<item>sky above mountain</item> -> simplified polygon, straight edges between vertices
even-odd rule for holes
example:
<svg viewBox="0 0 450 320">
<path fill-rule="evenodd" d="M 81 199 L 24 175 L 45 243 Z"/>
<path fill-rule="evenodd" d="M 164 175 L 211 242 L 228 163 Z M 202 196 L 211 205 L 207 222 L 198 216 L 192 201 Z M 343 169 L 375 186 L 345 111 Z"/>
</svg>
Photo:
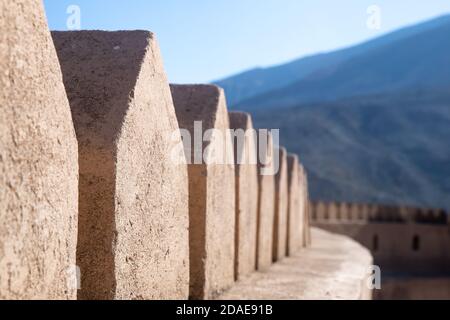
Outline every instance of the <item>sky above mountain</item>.
<svg viewBox="0 0 450 320">
<path fill-rule="evenodd" d="M 384 92 L 392 92 L 414 88 L 448 88 L 450 84 L 450 46 L 448 39 L 450 32 L 450 14 L 407 28 L 402 29 L 371 41 L 343 50 L 298 60 L 292 63 L 273 68 L 255 70 L 226 79 L 217 83 L 225 90 L 230 107 L 248 111 L 257 108 L 280 108 L 298 105 L 307 102 L 319 102 L 330 101 L 346 97 Z"/>
<path fill-rule="evenodd" d="M 326 51 L 330 51 L 383 35 L 396 29 L 441 15 L 450 13 L 450 1 L 436 0 L 423 1 L 419 0 L 347 0 L 343 1 L 323 0 L 309 1 L 287 0 L 198 0 L 194 1 L 176 0 L 135 0 L 121 1 L 99 0 L 44 0 L 51 30 L 68 30 L 67 22 L 72 13 L 66 13 L 70 5 L 77 5 L 80 10 L 80 29 L 128 30 L 133 29 L 145 29 L 155 32 L 159 40 L 170 82 L 180 83 L 209 82 L 250 68 L 278 64 L 304 56 Z M 380 28 L 368 27 L 367 22 L 380 12 Z M 372 11 L 374 3 L 380 11 Z"/>
<path fill-rule="evenodd" d="M 275 128 L 280 130 L 281 144 L 291 151 L 298 154 L 308 173 L 311 197 L 317 200 L 411 205 L 429 207 L 450 207 L 450 106 L 450 45 L 448 39 L 450 32 L 450 14 L 390 34 L 372 41 L 340 51 L 314 56 L 274 68 L 255 70 L 226 79 L 219 84 L 225 89 L 230 108 L 252 112 L 254 126 L 261 128 Z M 247 94 L 253 91 L 256 95 L 241 100 L 243 93 Z"/>
</svg>

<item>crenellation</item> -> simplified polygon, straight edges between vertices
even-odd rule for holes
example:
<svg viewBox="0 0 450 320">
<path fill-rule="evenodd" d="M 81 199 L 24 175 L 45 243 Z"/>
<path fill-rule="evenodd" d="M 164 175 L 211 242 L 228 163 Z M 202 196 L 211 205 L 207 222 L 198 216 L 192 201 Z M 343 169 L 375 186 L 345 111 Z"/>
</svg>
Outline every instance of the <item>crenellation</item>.
<svg viewBox="0 0 450 320">
<path fill-rule="evenodd" d="M 302 195 L 302 213 L 301 213 L 303 221 L 303 248 L 310 248 L 312 245 L 312 238 L 311 227 L 312 223 L 311 219 L 311 210 L 309 198 L 308 176 L 306 171 L 303 165 L 299 163 L 300 169 L 300 183 Z"/>
<path fill-rule="evenodd" d="M 448 223 L 448 213 L 443 209 L 434 209 L 420 208 L 408 206 L 383 205 L 375 204 L 353 203 L 341 203 L 331 202 L 311 201 L 312 221 L 329 221 L 350 222 L 354 221 L 376 223 L 401 223 L 405 224 L 410 223 L 443 225 Z"/>
<path fill-rule="evenodd" d="M 366 221 L 368 220 L 369 212 L 370 209 L 368 204 L 359 204 L 358 213 L 358 220 L 361 221 Z"/>
<path fill-rule="evenodd" d="M 325 203 L 321 202 L 311 202 L 310 209 L 311 207 L 311 216 L 314 222 L 315 221 L 321 221 L 326 220 L 326 211 L 327 211 L 326 207 L 327 205 Z"/>
<path fill-rule="evenodd" d="M 349 222 L 353 221 L 358 220 L 358 213 L 360 209 L 359 204 L 354 204 L 348 203 L 347 206 L 348 213 L 347 214 L 347 219 Z"/>
<path fill-rule="evenodd" d="M 234 155 L 230 130 L 230 121 L 223 89 L 213 85 L 170 85 L 180 129 L 186 130 L 190 135 L 190 141 L 184 141 L 186 158 L 188 162 L 189 190 L 189 214 L 190 286 L 190 299 L 211 299 L 230 287 L 235 279 L 235 253 L 236 197 L 235 186 L 236 176 L 233 155 L 231 163 L 224 161 L 228 154 Z M 189 156 L 198 161 L 190 162 Z"/>
<path fill-rule="evenodd" d="M 270 132 L 265 134 L 258 135 L 257 142 L 258 154 L 260 158 L 258 162 L 258 205 L 257 228 L 256 270 L 265 271 L 272 265 L 273 257 L 273 237 L 275 210 L 275 176 L 271 174 L 262 174 L 266 171 L 272 172 L 275 165 L 273 157 L 273 138 Z M 265 148 L 262 146 L 268 146 Z"/>
<path fill-rule="evenodd" d="M 310 209 L 311 217 L 312 221 L 316 221 L 318 220 L 317 217 L 317 205 L 318 203 L 314 201 L 311 201 L 309 207 L 310 205 Z"/>
<path fill-rule="evenodd" d="M 352 215 L 351 208 L 351 204 L 347 203 L 340 203 L 339 205 L 340 219 L 345 222 L 351 220 L 351 213 Z"/>
<path fill-rule="evenodd" d="M 235 191 L 235 207 L 236 211 L 235 224 L 235 279 L 237 280 L 249 274 L 255 270 L 256 266 L 257 231 L 258 199 L 258 169 L 255 161 L 257 152 L 256 138 L 251 117 L 249 114 L 240 112 L 229 112 L 230 129 L 236 130 L 233 136 L 236 184 Z"/>
<path fill-rule="evenodd" d="M 286 256 L 292 256 L 303 246 L 304 230 L 304 221 L 305 215 L 303 187 L 301 184 L 303 181 L 301 175 L 299 164 L 299 160 L 298 155 L 288 154 L 288 205 L 287 228 L 287 235 Z"/>
<path fill-rule="evenodd" d="M 273 261 L 276 262 L 281 260 L 286 256 L 287 234 L 288 204 L 288 174 L 287 151 L 284 147 L 277 148 L 275 145 L 275 151 L 279 156 L 275 159 L 279 161 L 278 166 L 279 169 L 275 176 L 275 214 L 274 221 L 273 244 Z"/>
<path fill-rule="evenodd" d="M 173 144 L 181 144 L 181 135 L 171 135 L 178 127 L 177 121 L 156 38 L 150 31 L 124 31 L 116 32 L 94 31 L 52 32 L 63 74 L 65 87 L 69 100 L 79 148 L 79 213 L 77 256 L 77 263 L 80 268 L 81 286 L 77 296 L 81 299 L 188 299 L 188 263 L 189 259 L 188 236 L 188 181 L 186 164 L 171 162 L 171 151 Z"/>
<path fill-rule="evenodd" d="M 340 211 L 340 207 L 339 203 L 335 202 L 331 202 L 328 206 L 327 219 L 330 221 L 340 221 L 341 219 Z"/>
<path fill-rule="evenodd" d="M 387 275 L 402 273 L 413 279 L 431 278 L 436 276 L 445 278 L 449 276 L 450 268 L 450 236 L 447 211 L 440 209 L 410 207 L 412 206 L 402 206 L 371 204 L 355 204 L 348 207 L 351 212 L 356 207 L 362 210 L 364 219 L 356 221 L 320 220 L 314 221 L 314 226 L 352 237 L 371 251 L 376 262 Z M 328 205 L 326 203 L 314 203 L 316 207 Z M 336 203 L 330 203 L 329 206 L 335 207 Z M 415 292 L 415 288 L 408 288 L 413 292 Z"/>
<path fill-rule="evenodd" d="M 318 290 L 328 297 L 347 295 L 361 300 L 370 295 L 358 293 L 365 275 L 348 276 L 340 266 L 349 259 L 346 250 L 351 248 L 354 267 L 367 268 L 372 259 L 369 252 L 350 239 L 311 229 L 313 223 L 348 223 L 358 220 L 359 206 L 343 203 L 310 203 L 307 171 L 297 156 L 276 145 L 270 132 L 254 134 L 251 115 L 240 112 L 228 112 L 224 90 L 214 85 L 169 85 L 155 34 L 148 31 L 89 31 L 49 32 L 41 0 L 0 0 L 0 9 L 5 30 L 0 34 L 0 84 L 3 89 L 0 104 L 4 115 L 0 120 L 0 220 L 5 223 L 0 227 L 0 299 L 158 300 L 215 299 L 240 281 L 250 280 L 257 270 L 269 274 L 282 281 L 286 275 L 295 286 L 292 297 L 303 298 L 305 276 L 289 274 L 303 267 L 321 270 L 313 277 L 307 276 L 307 282 L 329 283 Z M 443 220 L 440 212 L 421 212 L 416 218 L 421 221 Z M 239 146 L 231 130 L 251 131 Z M 340 291 L 331 275 L 346 279 L 349 291 Z M 284 263 L 273 264 L 287 257 L 286 263 L 291 265 L 280 275 L 276 270 Z M 273 296 L 288 294 L 282 291 L 268 293 Z M 24 61 L 21 69 L 15 60 Z M 16 50 L 8 50 L 11 42 Z M 322 267 L 323 260 L 330 266 Z"/>
<path fill-rule="evenodd" d="M 422 209 L 424 208 L 416 210 L 416 214 L 414 220 L 416 223 L 437 224 L 446 224 L 447 222 L 447 215 L 445 211 L 441 209 Z"/>
<path fill-rule="evenodd" d="M 77 270 L 76 253 L 78 214 L 78 148 L 69 105 L 62 78 L 61 70 L 48 27 L 42 2 L 38 0 L 0 0 L 0 199 L 0 299 L 26 300 L 45 299 L 55 300 L 76 299 L 77 287 Z"/>
</svg>

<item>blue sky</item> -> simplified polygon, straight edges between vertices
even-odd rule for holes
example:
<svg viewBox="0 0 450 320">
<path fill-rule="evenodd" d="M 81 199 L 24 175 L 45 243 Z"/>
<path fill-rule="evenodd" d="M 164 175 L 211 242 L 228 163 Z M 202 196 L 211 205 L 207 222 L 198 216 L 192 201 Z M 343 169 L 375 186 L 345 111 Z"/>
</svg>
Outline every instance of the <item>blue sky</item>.
<svg viewBox="0 0 450 320">
<path fill-rule="evenodd" d="M 162 52 L 166 71 L 171 82 L 182 83 L 208 82 L 242 71 L 259 66 L 263 67 L 286 62 L 299 57 L 320 52 L 329 51 L 376 37 L 398 28 L 432 18 L 450 12 L 450 1 L 445 0 L 304 0 L 108 0 L 44 0 L 51 30 L 67 30 L 66 22 L 69 15 L 66 12 L 69 5 L 78 5 L 81 11 L 81 29 L 121 30 L 140 29 L 150 30 L 156 33 Z M 381 9 L 381 29 L 375 30 L 367 27 L 368 7 L 375 4 Z"/>
</svg>

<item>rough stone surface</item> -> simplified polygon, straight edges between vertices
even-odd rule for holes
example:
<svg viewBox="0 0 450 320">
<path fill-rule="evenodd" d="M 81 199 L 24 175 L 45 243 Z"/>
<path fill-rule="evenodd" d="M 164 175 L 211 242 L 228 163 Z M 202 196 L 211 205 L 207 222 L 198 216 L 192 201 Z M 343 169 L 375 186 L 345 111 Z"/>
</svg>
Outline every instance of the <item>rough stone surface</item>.
<svg viewBox="0 0 450 320">
<path fill-rule="evenodd" d="M 287 243 L 286 252 L 287 256 L 291 256 L 303 246 L 304 238 L 304 226 L 303 222 L 304 214 L 304 197 L 305 195 L 302 190 L 300 177 L 298 156 L 289 154 L 287 159 L 288 161 L 288 211 L 287 226 L 288 230 L 287 237 Z"/>
<path fill-rule="evenodd" d="M 303 237 L 302 246 L 307 247 L 311 246 L 312 239 L 311 236 L 311 214 L 309 196 L 308 179 L 306 171 L 301 163 L 299 166 L 299 182 L 301 198 L 300 202 L 301 212 L 300 216 L 302 217 Z"/>
<path fill-rule="evenodd" d="M 256 159 L 256 137 L 250 114 L 235 112 L 229 113 L 230 122 L 230 126 L 234 131 L 233 141 L 234 145 L 235 163 L 235 174 L 236 184 L 235 191 L 236 195 L 235 242 L 235 279 L 245 276 L 254 271 L 256 267 L 256 250 L 257 228 L 258 182 L 258 171 Z"/>
<path fill-rule="evenodd" d="M 239 282 L 231 289 L 218 298 L 222 300 L 356 300 L 371 299 L 372 291 L 367 287 L 368 277 L 367 270 L 372 264 L 372 258 L 368 250 L 346 236 L 335 235 L 318 229 L 312 229 L 312 247 L 299 251 L 292 257 L 286 259 L 274 265 L 266 272 L 258 272 Z"/>
<path fill-rule="evenodd" d="M 78 178 L 77 145 L 69 107 L 56 54 L 50 35 L 41 1 L 33 0 L 0 0 L 0 208 L 0 299 L 76 299 L 76 268 L 75 251 L 76 247 Z"/>
<path fill-rule="evenodd" d="M 234 281 L 235 231 L 235 171 L 229 131 L 229 120 L 225 98 L 223 90 L 213 85 L 171 85 L 176 112 L 180 127 L 190 133 L 191 146 L 187 146 L 185 141 L 185 149 L 189 165 L 189 184 L 190 250 L 190 298 L 195 299 L 208 299 L 216 296 L 232 285 Z M 200 137 L 195 137 L 194 122 L 201 122 Z M 204 154 L 207 161 L 195 161 L 195 154 L 199 152 Z M 231 161 L 225 162 L 219 154 L 231 155 Z M 202 134 L 206 139 L 197 148 L 194 140 L 202 142 Z M 207 134 L 210 129 L 215 129 L 211 136 Z"/>
<path fill-rule="evenodd" d="M 257 270 L 263 271 L 268 269 L 272 265 L 273 257 L 273 234 L 275 211 L 275 178 L 273 174 L 265 175 L 262 171 L 267 170 L 272 173 L 274 167 L 273 146 L 272 136 L 270 134 L 262 137 L 258 135 L 258 208 L 257 231 L 257 237 L 256 264 Z M 261 139 L 266 139 L 267 148 L 265 149 L 260 147 Z"/>
<path fill-rule="evenodd" d="M 188 297 L 189 262 L 188 243 L 188 183 L 186 166 L 174 163 L 170 157 L 173 144 L 181 144 L 181 137 L 172 137 L 178 127 L 168 84 L 164 72 L 157 42 L 150 32 L 140 31 L 114 32 L 83 31 L 79 32 L 54 32 L 53 36 L 62 67 L 79 145 L 80 171 L 79 226 L 77 258 L 81 271 L 80 299 L 184 299 Z"/>
<path fill-rule="evenodd" d="M 273 261 L 275 262 L 281 260 L 286 256 L 287 238 L 287 229 L 288 207 L 288 180 L 287 157 L 287 152 L 285 148 L 279 148 L 274 152 L 279 152 L 279 169 L 275 177 L 275 212 L 273 234 Z"/>
</svg>

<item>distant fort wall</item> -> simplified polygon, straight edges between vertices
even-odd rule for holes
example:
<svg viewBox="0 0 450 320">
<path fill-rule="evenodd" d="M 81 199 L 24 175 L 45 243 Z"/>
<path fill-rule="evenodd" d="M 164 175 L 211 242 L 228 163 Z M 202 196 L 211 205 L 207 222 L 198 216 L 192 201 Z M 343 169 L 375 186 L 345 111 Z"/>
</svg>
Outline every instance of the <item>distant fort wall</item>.
<svg viewBox="0 0 450 320">
<path fill-rule="evenodd" d="M 322 229 L 351 237 L 371 251 L 376 265 L 380 266 L 382 275 L 382 289 L 373 293 L 377 299 L 450 299 L 450 220 L 448 212 L 442 209 L 432 209 L 401 206 L 391 206 L 368 204 L 334 203 L 312 202 L 310 206 L 312 224 Z"/>
<path fill-rule="evenodd" d="M 401 206 L 369 204 L 351 203 L 341 203 L 333 202 L 329 203 L 321 202 L 311 202 L 311 211 L 313 221 L 320 222 L 322 221 L 359 222 L 363 221 L 375 223 L 413 223 L 422 224 L 445 225 L 450 224 L 450 219 L 448 213 L 445 209 L 436 209 Z"/>
<path fill-rule="evenodd" d="M 371 251 L 377 264 L 383 267 L 385 272 L 397 274 L 404 273 L 406 269 L 411 274 L 425 275 L 450 274 L 450 221 L 448 213 L 442 209 L 431 209 L 400 206 L 391 206 L 364 204 L 312 202 L 310 206 L 312 222 L 316 226 L 334 232 L 349 236 L 359 242 Z"/>
</svg>

